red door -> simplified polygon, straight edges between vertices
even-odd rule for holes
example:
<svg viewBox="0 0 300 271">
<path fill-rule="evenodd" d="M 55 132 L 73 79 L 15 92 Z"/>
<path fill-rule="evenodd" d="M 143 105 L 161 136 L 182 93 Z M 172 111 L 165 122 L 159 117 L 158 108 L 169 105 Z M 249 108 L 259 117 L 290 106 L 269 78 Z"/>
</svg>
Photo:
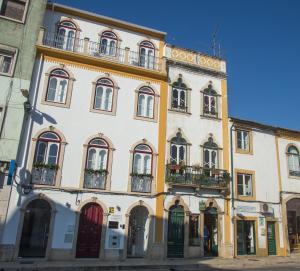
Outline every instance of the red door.
<svg viewBox="0 0 300 271">
<path fill-rule="evenodd" d="M 103 210 L 98 204 L 94 203 L 90 203 L 83 207 L 81 212 L 80 217 L 78 232 L 76 253 L 76 257 L 81 258 L 99 258 L 100 243 L 101 239 L 101 234 L 103 218 Z"/>
</svg>

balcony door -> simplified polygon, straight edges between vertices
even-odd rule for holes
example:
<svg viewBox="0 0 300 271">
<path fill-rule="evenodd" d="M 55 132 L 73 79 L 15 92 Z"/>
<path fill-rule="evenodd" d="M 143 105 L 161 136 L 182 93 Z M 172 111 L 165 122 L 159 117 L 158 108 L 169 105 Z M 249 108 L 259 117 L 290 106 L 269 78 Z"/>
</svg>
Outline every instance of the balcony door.
<svg viewBox="0 0 300 271">
<path fill-rule="evenodd" d="M 179 131 L 176 135 L 176 137 L 174 137 L 171 139 L 170 148 L 170 160 L 171 164 L 175 165 L 179 165 L 184 164 L 186 165 L 187 161 L 187 143 L 185 139 L 183 138 L 181 133 Z"/>
<path fill-rule="evenodd" d="M 46 253 L 50 225 L 51 215 L 51 207 L 47 201 L 39 199 L 35 199 L 29 203 L 25 210 L 24 217 L 22 232 L 20 243 L 19 252 L 19 257 L 29 258 L 41 258 L 45 257 Z"/>
</svg>

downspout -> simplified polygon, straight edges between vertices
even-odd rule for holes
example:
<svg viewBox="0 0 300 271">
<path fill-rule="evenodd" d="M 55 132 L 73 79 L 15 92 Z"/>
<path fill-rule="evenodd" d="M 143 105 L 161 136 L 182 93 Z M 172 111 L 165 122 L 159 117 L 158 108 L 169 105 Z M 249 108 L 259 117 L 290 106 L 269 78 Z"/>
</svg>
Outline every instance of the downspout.
<svg viewBox="0 0 300 271">
<path fill-rule="evenodd" d="M 233 152 L 233 132 L 234 124 L 233 122 L 230 128 L 230 146 L 231 168 L 231 210 L 233 226 L 233 257 L 236 258 L 235 241 L 236 236 L 235 235 L 236 230 L 235 229 L 235 220 L 234 222 L 235 213 L 234 194 L 234 171 Z"/>
</svg>

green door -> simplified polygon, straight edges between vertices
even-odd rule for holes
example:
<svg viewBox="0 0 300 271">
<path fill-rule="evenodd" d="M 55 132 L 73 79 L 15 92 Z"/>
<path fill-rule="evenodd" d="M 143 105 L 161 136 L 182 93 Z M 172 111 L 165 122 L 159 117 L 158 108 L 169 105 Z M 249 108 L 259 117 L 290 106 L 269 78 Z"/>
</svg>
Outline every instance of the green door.
<svg viewBox="0 0 300 271">
<path fill-rule="evenodd" d="M 268 255 L 276 255 L 276 245 L 275 228 L 275 222 L 267 222 L 267 231 L 268 249 Z"/>
<path fill-rule="evenodd" d="M 184 257 L 184 210 L 182 206 L 178 205 L 179 206 L 172 206 L 169 211 L 168 228 L 168 245 L 167 256 L 171 258 L 179 258 Z"/>
</svg>

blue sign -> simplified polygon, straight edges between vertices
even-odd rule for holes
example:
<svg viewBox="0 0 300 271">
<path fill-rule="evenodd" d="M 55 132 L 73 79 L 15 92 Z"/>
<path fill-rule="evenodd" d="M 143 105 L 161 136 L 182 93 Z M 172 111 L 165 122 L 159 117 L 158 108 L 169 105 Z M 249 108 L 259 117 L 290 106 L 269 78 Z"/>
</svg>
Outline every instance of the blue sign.
<svg viewBox="0 0 300 271">
<path fill-rule="evenodd" d="M 8 174 L 7 185 L 12 185 L 12 179 L 16 168 L 16 164 L 15 160 L 11 160 L 10 162 Z"/>
</svg>

